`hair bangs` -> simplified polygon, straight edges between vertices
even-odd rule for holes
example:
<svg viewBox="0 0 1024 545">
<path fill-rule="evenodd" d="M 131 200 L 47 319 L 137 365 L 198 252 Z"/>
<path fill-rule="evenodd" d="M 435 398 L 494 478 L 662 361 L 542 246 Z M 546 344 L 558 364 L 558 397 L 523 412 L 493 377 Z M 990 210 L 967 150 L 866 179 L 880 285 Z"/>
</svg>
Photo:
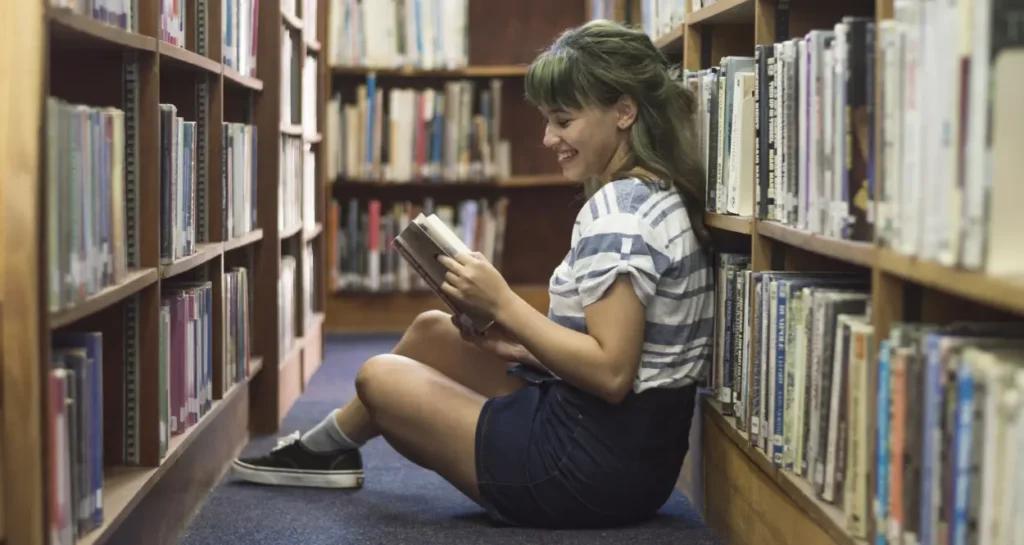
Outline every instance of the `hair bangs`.
<svg viewBox="0 0 1024 545">
<path fill-rule="evenodd" d="M 583 105 L 583 97 L 579 94 L 580 89 L 577 64 L 564 49 L 563 51 L 548 51 L 537 57 L 528 69 L 525 78 L 525 89 L 527 99 L 536 107 L 551 110 L 581 109 Z"/>
</svg>

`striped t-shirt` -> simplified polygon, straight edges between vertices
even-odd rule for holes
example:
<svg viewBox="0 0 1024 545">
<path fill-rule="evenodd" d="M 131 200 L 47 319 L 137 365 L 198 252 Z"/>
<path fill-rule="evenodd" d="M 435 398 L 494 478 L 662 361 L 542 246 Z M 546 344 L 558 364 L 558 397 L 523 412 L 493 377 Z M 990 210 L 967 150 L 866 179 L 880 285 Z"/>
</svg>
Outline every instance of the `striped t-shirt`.
<svg viewBox="0 0 1024 545">
<path fill-rule="evenodd" d="M 646 308 L 646 323 L 641 361 L 632 390 L 639 392 L 652 388 L 685 386 L 702 378 L 712 355 L 714 314 L 713 278 L 709 260 L 700 248 L 679 193 L 672 188 L 661 189 L 656 185 L 631 178 L 609 182 L 587 201 L 578 215 L 572 233 L 570 250 L 553 274 L 549 282 L 550 304 L 548 317 L 558 324 L 587 333 L 583 308 L 600 299 L 620 274 L 628 274 L 637 295 Z"/>
</svg>

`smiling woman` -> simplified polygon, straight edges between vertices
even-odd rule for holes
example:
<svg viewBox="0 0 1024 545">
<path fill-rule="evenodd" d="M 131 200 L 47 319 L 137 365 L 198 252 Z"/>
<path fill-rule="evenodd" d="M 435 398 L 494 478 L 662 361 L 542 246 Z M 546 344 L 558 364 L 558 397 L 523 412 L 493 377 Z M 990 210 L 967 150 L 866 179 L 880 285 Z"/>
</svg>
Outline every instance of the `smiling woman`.
<svg viewBox="0 0 1024 545">
<path fill-rule="evenodd" d="M 633 523 L 652 516 L 669 497 L 687 450 L 697 384 L 707 369 L 712 347 L 713 301 L 708 238 L 700 219 L 704 181 L 693 136 L 694 97 L 668 77 L 666 62 L 644 33 L 607 22 L 592 22 L 565 33 L 531 65 L 526 78 L 527 95 L 547 119 L 543 143 L 557 154 L 566 176 L 586 183 L 588 200 L 575 220 L 569 252 L 550 277 L 548 315 L 540 313 L 513 292 L 495 267 L 476 252 L 440 258 L 448 272 L 442 289 L 459 303 L 495 319 L 482 337 L 461 330 L 446 313 L 433 312 L 418 316 L 392 352 L 366 361 L 356 380 L 357 397 L 302 436 L 291 439 L 264 456 L 235 461 L 238 476 L 262 483 L 344 487 L 361 486 L 363 475 L 358 446 L 380 435 L 411 460 L 438 473 L 483 507 L 497 523 L 541 527 L 595 527 Z"/>
</svg>

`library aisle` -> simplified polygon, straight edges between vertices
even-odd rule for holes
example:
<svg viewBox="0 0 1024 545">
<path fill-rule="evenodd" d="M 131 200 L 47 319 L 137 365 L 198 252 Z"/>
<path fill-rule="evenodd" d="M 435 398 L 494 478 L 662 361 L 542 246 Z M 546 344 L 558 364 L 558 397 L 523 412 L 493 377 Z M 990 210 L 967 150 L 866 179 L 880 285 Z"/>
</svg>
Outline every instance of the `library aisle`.
<svg viewBox="0 0 1024 545">
<path fill-rule="evenodd" d="M 1021 249 L 1024 154 L 1024 33 L 1017 3 L 988 0 L 0 0 L 0 545 L 406 542 L 429 543 L 637 542 L 742 545 L 1024 545 L 1024 471 L 1014 455 L 1024 449 L 1024 262 Z M 224 472 L 237 454 L 266 449 L 282 435 L 308 428 L 353 395 L 352 380 L 362 360 L 389 349 L 418 313 L 445 306 L 390 245 L 417 214 L 433 214 L 494 263 L 518 294 L 546 313 L 549 275 L 566 254 L 583 189 L 563 177 L 543 138 L 542 118 L 523 98 L 526 65 L 561 32 L 594 18 L 620 21 L 643 29 L 666 59 L 670 75 L 697 98 L 694 122 L 706 177 L 705 223 L 713 233 L 716 316 L 713 356 L 698 398 L 688 453 L 671 499 L 651 523 L 611 531 L 550 533 L 491 527 L 477 508 L 430 472 L 415 468 L 379 439 L 366 447 L 367 486 L 359 492 L 267 489 L 236 482 Z"/>
<path fill-rule="evenodd" d="M 343 543 L 405 543 L 446 545 L 455 543 L 532 544 L 540 543 L 609 545 L 630 542 L 655 544 L 722 545 L 680 492 L 675 492 L 654 520 L 636 527 L 596 531 L 552 531 L 496 527 L 487 520 L 483 510 L 434 473 L 419 468 L 396 453 L 384 440 L 375 438 L 362 449 L 367 474 L 363 490 L 351 491 L 272 488 L 248 484 L 227 476 L 209 496 L 183 536 L 180 545 L 244 545 L 268 543 L 301 543 L 305 545 L 333 545 Z M 391 350 L 398 336 L 355 334 L 330 336 L 325 341 L 325 361 L 282 422 L 282 434 L 308 429 L 323 419 L 323 415 L 354 394 L 353 379 L 360 365 L 369 357 Z M 264 452 L 275 444 L 276 435 L 256 438 L 242 451 L 247 454 Z"/>
</svg>

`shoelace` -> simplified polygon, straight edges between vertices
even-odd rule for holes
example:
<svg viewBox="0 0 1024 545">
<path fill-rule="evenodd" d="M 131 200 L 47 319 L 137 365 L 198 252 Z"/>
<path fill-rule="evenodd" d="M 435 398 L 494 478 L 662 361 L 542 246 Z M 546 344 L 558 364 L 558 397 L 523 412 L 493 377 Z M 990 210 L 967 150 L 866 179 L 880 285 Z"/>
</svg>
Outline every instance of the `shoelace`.
<svg viewBox="0 0 1024 545">
<path fill-rule="evenodd" d="M 286 436 L 279 438 L 276 445 L 272 450 L 276 451 L 288 446 L 299 440 L 301 436 L 300 432 L 296 430 L 292 433 Z"/>
</svg>

